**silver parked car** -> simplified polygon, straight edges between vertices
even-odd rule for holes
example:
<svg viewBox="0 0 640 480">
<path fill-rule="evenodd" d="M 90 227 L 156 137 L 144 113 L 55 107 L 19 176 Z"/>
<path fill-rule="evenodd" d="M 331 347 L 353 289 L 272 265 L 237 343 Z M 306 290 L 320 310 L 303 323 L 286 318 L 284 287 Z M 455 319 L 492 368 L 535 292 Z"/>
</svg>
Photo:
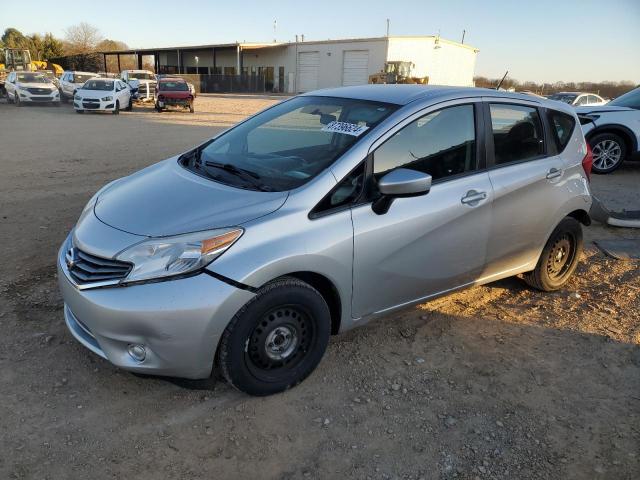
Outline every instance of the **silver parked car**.
<svg viewBox="0 0 640 480">
<path fill-rule="evenodd" d="M 559 289 L 575 271 L 582 247 L 581 224 L 589 224 L 591 156 L 573 109 L 557 102 L 494 90 L 408 85 L 371 85 L 324 90 L 298 96 L 273 106 L 190 151 L 108 184 L 89 201 L 58 255 L 59 280 L 65 304 L 64 313 L 69 330 L 86 347 L 120 367 L 136 372 L 205 379 L 217 365 L 231 384 L 249 394 L 264 395 L 282 391 L 302 381 L 318 365 L 331 335 L 347 330 L 395 310 L 463 288 L 519 274 L 533 287 L 547 291 Z"/>
</svg>

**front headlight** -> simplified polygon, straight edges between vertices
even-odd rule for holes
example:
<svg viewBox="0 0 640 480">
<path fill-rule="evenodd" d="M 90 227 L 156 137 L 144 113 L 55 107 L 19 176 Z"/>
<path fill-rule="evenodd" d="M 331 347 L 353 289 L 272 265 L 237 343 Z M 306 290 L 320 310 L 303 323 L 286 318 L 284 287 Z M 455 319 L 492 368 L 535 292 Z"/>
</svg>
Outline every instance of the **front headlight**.
<svg viewBox="0 0 640 480">
<path fill-rule="evenodd" d="M 74 100 L 78 101 L 82 101 L 82 97 L 81 97 L 77 95 L 75 95 L 74 98 Z"/>
<path fill-rule="evenodd" d="M 101 101 L 109 101 L 113 100 L 113 97 L 111 96 L 105 96 L 107 97 L 102 97 Z"/>
<path fill-rule="evenodd" d="M 117 260 L 133 263 L 134 267 L 125 280 L 127 282 L 156 279 L 189 273 L 203 268 L 229 248 L 243 233 L 243 228 L 234 227 L 164 238 L 157 238 L 148 240 L 131 247 L 117 256 Z"/>
</svg>

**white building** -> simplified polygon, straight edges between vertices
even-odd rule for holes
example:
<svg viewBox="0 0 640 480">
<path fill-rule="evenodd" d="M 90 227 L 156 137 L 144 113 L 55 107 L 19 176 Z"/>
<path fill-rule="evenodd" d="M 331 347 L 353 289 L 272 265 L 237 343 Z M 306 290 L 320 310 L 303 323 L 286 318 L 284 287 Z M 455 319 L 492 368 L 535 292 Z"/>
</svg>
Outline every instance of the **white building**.
<svg viewBox="0 0 640 480">
<path fill-rule="evenodd" d="M 115 52 L 105 52 L 105 71 L 107 55 L 137 55 L 140 67 L 144 56 L 153 56 L 153 63 L 157 73 L 203 74 L 259 76 L 265 77 L 267 91 L 294 93 L 339 86 L 367 84 L 370 75 L 383 71 L 386 62 L 400 61 L 413 63 L 412 77 L 428 77 L 428 84 L 472 86 L 476 60 L 479 50 L 474 47 L 444 39 L 437 36 L 393 36 L 388 37 L 262 44 L 244 43 L 134 50 Z"/>
</svg>

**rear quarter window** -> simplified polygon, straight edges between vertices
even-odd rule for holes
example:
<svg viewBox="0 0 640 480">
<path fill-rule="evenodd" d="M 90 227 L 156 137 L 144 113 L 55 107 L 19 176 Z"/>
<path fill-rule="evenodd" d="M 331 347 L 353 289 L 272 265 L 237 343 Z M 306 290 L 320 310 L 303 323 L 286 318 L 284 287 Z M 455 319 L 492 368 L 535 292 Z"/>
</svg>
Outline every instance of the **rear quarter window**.
<svg viewBox="0 0 640 480">
<path fill-rule="evenodd" d="M 553 110 L 548 110 L 548 117 L 551 128 L 551 132 L 559 152 L 562 152 L 567 146 L 575 128 L 575 118 L 568 114 Z"/>
</svg>

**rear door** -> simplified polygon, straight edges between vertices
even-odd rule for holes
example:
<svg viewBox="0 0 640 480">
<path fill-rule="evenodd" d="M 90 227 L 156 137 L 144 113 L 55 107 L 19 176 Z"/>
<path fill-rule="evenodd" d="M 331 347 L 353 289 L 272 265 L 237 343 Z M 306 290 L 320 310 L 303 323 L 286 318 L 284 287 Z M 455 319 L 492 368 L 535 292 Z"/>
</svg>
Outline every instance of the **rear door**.
<svg viewBox="0 0 640 480">
<path fill-rule="evenodd" d="M 495 99 L 486 99 L 485 112 L 487 154 L 487 164 L 494 193 L 492 229 L 487 252 L 487 269 L 484 276 L 500 275 L 510 271 L 520 270 L 529 263 L 536 260 L 540 250 L 553 227 L 557 217 L 556 212 L 566 200 L 564 163 L 548 140 L 549 134 L 544 118 L 545 110 L 534 103 Z"/>
<path fill-rule="evenodd" d="M 419 300 L 473 282 L 481 273 L 485 265 L 487 243 L 490 230 L 492 191 L 488 174 L 484 167 L 484 150 L 481 103 L 468 100 L 445 103 L 415 115 L 390 131 L 380 146 L 375 145 L 370 158 L 374 180 L 371 187 L 375 198 L 375 184 L 384 174 L 397 168 L 408 168 L 429 173 L 433 179 L 432 189 L 424 196 L 395 199 L 387 213 L 380 215 L 373 212 L 370 203 L 352 207 L 354 235 L 353 290 L 352 311 L 356 318 Z"/>
</svg>

